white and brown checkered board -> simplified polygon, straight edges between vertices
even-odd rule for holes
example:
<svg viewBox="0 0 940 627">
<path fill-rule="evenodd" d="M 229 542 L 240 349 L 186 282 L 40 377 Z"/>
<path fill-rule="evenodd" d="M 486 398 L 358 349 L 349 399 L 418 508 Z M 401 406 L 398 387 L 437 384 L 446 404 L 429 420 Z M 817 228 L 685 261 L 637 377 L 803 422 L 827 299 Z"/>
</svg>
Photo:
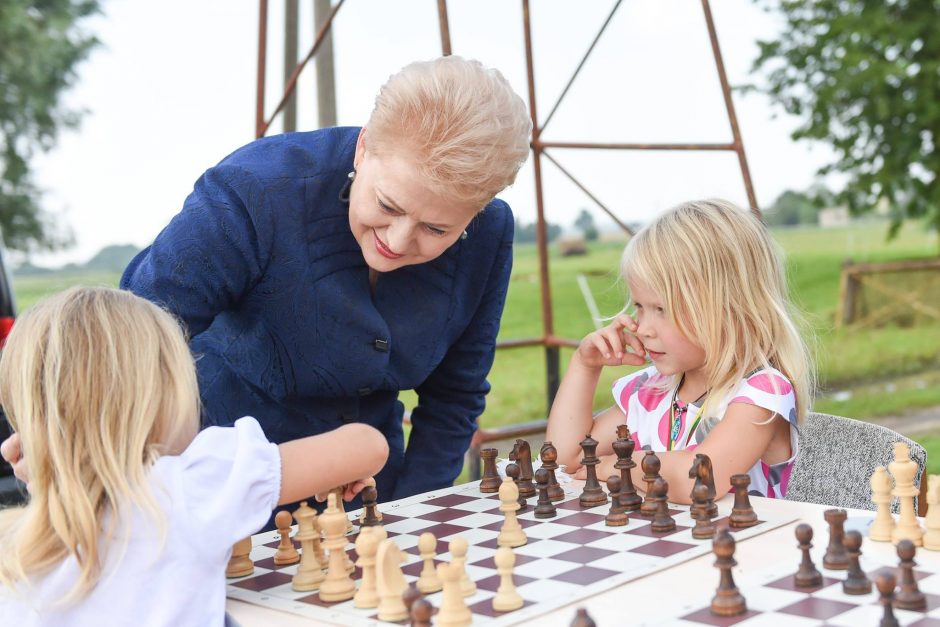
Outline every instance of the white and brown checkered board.
<svg viewBox="0 0 940 627">
<path fill-rule="evenodd" d="M 832 625 L 856 627 L 879 624 L 883 613 L 874 579 L 879 573 L 890 572 L 900 579 L 900 574 L 896 568 L 898 560 L 895 547 L 890 543 L 872 541 L 865 536 L 861 550 L 860 566 L 873 583 L 871 593 L 866 595 L 844 594 L 842 584 L 847 571 L 823 569 L 822 562 L 826 541 L 820 539 L 812 553 L 815 564 L 823 575 L 823 585 L 813 588 L 797 588 L 792 581 L 802 557 L 794 539 L 794 559 L 788 564 L 763 565 L 745 577 L 735 574 L 735 581 L 746 601 L 748 612 L 735 617 L 725 618 L 712 615 L 709 608 L 710 600 L 719 581 L 719 574 L 716 568 L 711 590 L 699 590 L 694 599 L 675 605 L 670 617 L 643 623 L 648 624 L 682 626 L 703 625 L 751 627 L 789 625 L 801 626 Z M 895 616 L 901 626 L 940 627 L 940 572 L 936 553 L 919 548 L 915 560 L 918 564 L 913 571 L 919 588 L 927 598 L 927 611 L 894 610 Z M 852 529 L 855 521 L 860 532 L 871 521 L 871 517 L 854 521 L 851 517 L 845 525 Z M 754 552 L 736 558 L 742 568 L 749 566 L 743 560 L 760 559 Z"/>
<path fill-rule="evenodd" d="M 626 527 L 609 527 L 604 524 L 609 505 L 583 510 L 577 501 L 584 482 L 565 483 L 565 500 L 556 503 L 557 517 L 535 520 L 533 508 L 536 498 L 529 499 L 530 507 L 518 516 L 528 538 L 528 543 L 515 549 L 514 582 L 526 605 L 510 613 L 493 612 L 492 601 L 500 581 L 494 563 L 496 540 L 504 519 L 497 494 L 481 494 L 477 481 L 381 505 L 385 530 L 407 557 L 402 569 L 409 584 L 417 580 L 423 565 L 417 547 L 419 535 L 430 531 L 438 540 L 437 561 L 449 561 L 448 541 L 460 536 L 469 543 L 466 569 L 479 591 L 465 600 L 473 613 L 473 624 L 507 625 L 542 614 L 655 571 L 678 564 L 711 551 L 711 540 L 694 540 L 691 535 L 692 522 L 687 507 L 671 505 L 670 511 L 677 524 L 676 531 L 662 534 L 651 532 L 650 521 L 633 512 Z M 379 625 L 375 610 L 356 609 L 351 601 L 324 604 L 316 592 L 296 592 L 290 587 L 297 565 L 279 567 L 272 563 L 279 537 L 276 531 L 254 535 L 251 557 L 256 567 L 252 576 L 229 580 L 228 597 L 340 625 Z M 754 536 L 793 521 L 792 517 L 781 519 L 763 519 L 753 528 L 733 531 L 737 539 Z M 347 551 L 354 562 L 357 558 L 354 545 L 358 527 L 348 537 Z M 437 608 L 441 604 L 441 592 L 426 597 Z M 357 511 L 349 514 L 354 523 L 358 522 Z M 357 568 L 354 577 L 358 582 L 362 572 Z M 727 518 L 719 518 L 718 524 L 727 524 Z"/>
</svg>

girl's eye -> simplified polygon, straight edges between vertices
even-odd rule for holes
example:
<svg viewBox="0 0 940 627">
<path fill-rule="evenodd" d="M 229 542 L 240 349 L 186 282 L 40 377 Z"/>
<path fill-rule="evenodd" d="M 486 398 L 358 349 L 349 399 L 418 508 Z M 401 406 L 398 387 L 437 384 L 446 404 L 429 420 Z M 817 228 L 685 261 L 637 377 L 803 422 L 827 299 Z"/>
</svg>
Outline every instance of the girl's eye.
<svg viewBox="0 0 940 627">
<path fill-rule="evenodd" d="M 665 312 L 664 308 L 662 307 L 656 307 L 656 312 L 659 314 L 664 314 Z"/>
</svg>

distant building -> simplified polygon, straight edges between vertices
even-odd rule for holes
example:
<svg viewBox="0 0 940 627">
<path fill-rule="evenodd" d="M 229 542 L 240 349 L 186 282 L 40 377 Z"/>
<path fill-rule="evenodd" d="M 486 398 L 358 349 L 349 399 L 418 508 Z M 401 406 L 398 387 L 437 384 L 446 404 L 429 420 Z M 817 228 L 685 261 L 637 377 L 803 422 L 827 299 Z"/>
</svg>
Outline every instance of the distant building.
<svg viewBox="0 0 940 627">
<path fill-rule="evenodd" d="M 850 224 L 851 217 L 847 207 L 831 207 L 822 209 L 818 213 L 818 223 L 821 228 L 829 228 L 846 226 Z"/>
</svg>

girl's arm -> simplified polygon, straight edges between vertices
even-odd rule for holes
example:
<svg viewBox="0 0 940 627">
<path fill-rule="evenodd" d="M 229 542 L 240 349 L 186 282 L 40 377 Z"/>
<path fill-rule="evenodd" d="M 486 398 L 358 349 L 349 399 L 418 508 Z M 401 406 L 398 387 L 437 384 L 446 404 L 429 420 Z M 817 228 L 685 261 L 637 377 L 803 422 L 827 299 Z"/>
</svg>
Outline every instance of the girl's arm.
<svg viewBox="0 0 940 627">
<path fill-rule="evenodd" d="M 294 502 L 318 494 L 325 493 L 337 487 L 355 483 L 378 473 L 385 464 L 388 456 L 388 444 L 382 433 L 368 425 L 353 422 L 326 433 L 286 442 L 278 446 L 281 459 L 281 490 L 278 504 L 284 504 Z M 364 486 L 359 485 L 357 490 L 347 490 L 346 497 L 350 498 Z"/>
</svg>

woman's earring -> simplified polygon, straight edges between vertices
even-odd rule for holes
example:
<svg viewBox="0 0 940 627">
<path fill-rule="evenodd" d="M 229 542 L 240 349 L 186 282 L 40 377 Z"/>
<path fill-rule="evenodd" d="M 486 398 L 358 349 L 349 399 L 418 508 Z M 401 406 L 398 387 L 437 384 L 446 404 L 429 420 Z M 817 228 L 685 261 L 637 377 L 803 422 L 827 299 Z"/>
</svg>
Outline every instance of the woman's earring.
<svg viewBox="0 0 940 627">
<path fill-rule="evenodd" d="M 355 180 L 356 172 L 354 169 L 347 174 L 348 179 L 351 181 Z"/>
<path fill-rule="evenodd" d="M 464 230 L 460 236 L 461 241 L 462 240 L 466 240 L 468 238 L 468 234 L 466 230 Z"/>
</svg>

